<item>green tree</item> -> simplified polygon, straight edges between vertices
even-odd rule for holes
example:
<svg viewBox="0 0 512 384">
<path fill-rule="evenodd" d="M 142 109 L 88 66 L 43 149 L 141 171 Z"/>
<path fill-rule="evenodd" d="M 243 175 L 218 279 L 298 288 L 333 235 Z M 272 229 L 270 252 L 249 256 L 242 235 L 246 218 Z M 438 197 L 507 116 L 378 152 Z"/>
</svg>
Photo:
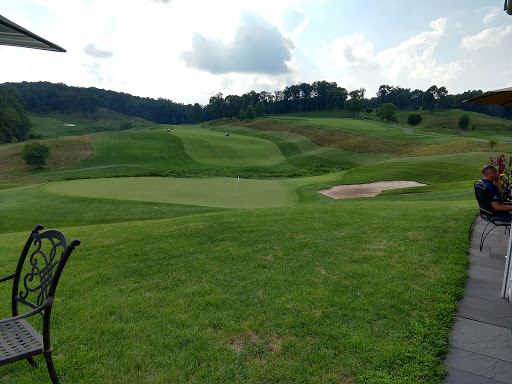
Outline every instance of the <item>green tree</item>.
<svg viewBox="0 0 512 384">
<path fill-rule="evenodd" d="M 458 125 L 460 129 L 464 130 L 468 128 L 470 123 L 470 118 L 466 113 L 459 118 Z"/>
<path fill-rule="evenodd" d="M 210 114 L 213 119 L 220 119 L 224 116 L 225 108 L 226 104 L 222 93 L 218 92 L 215 96 L 210 97 L 208 107 L 210 111 Z"/>
<path fill-rule="evenodd" d="M 421 123 L 422 119 L 422 118 L 421 114 L 417 113 L 412 113 L 414 114 L 409 115 L 408 120 L 408 124 L 414 126 L 415 126 Z"/>
<path fill-rule="evenodd" d="M 197 103 L 195 103 L 191 109 L 190 118 L 193 123 L 195 123 L 199 122 L 203 120 L 203 112 L 201 106 Z"/>
<path fill-rule="evenodd" d="M 256 114 L 253 106 L 251 105 L 249 105 L 246 109 L 244 117 L 247 119 L 251 120 L 255 118 L 256 116 Z"/>
<path fill-rule="evenodd" d="M 360 95 L 358 91 L 353 91 L 351 92 L 350 93 L 351 99 L 345 101 L 344 104 L 344 109 L 348 111 L 353 113 L 353 115 L 354 115 L 362 110 L 362 103 L 360 97 Z"/>
<path fill-rule="evenodd" d="M 432 115 L 435 108 L 436 101 L 433 93 L 428 91 L 423 94 L 423 107 L 426 109 L 430 110 L 431 115 Z"/>
<path fill-rule="evenodd" d="M 398 122 L 398 118 L 397 114 L 398 112 L 398 108 L 392 103 L 384 103 L 377 109 L 376 113 L 379 118 L 383 120 L 387 123 L 393 122 L 396 123 Z"/>
<path fill-rule="evenodd" d="M 448 94 L 447 90 L 444 86 L 439 88 L 435 85 L 433 85 L 424 93 L 423 98 L 423 102 L 424 108 L 429 109 L 432 115 L 434 111 L 437 104 L 440 104 L 441 107 L 446 108 L 447 106 L 445 101 Z"/>
<path fill-rule="evenodd" d="M 36 141 L 32 141 L 25 143 L 21 152 L 21 158 L 30 166 L 37 168 L 43 168 L 46 164 L 46 162 L 50 154 L 51 150 L 50 146 L 42 142 Z"/>
<path fill-rule="evenodd" d="M 257 102 L 255 108 L 255 113 L 256 117 L 263 117 L 265 113 L 265 107 L 264 102 L 260 100 L 260 101 Z"/>
</svg>

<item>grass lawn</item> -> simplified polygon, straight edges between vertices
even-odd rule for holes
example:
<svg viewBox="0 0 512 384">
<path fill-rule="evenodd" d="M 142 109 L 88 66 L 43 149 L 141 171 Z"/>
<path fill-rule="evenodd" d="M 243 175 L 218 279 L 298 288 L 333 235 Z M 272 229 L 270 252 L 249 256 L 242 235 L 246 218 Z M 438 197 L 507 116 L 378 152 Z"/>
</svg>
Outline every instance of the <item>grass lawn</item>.
<svg viewBox="0 0 512 384">
<path fill-rule="evenodd" d="M 63 383 L 123 383 L 310 382 L 407 383 L 414 382 L 439 383 L 444 375 L 443 360 L 448 350 L 448 333 L 457 299 L 461 295 L 467 267 L 467 224 L 474 210 L 468 200 L 450 201 L 388 201 L 378 198 L 281 208 L 235 211 L 153 221 L 63 228 L 70 238 L 79 237 L 83 243 L 74 253 L 62 278 L 54 311 L 53 336 L 57 370 Z M 1 273 L 6 274 L 13 268 L 27 231 L 0 236 Z M 15 379 L 17 383 L 47 383 L 46 369 L 33 370 L 23 361 L 1 369 L 2 380 Z M 9 290 L 5 286 L 3 315 L 7 317 Z"/>
<path fill-rule="evenodd" d="M 427 128 L 440 137 L 404 137 L 403 131 L 375 121 L 333 119 L 333 114 L 311 114 L 227 125 L 224 120 L 202 129 L 197 126 L 176 127 L 169 133 L 161 126 L 97 134 L 89 142 L 95 154 L 78 163 L 60 165 L 62 169 L 118 164 L 140 164 L 144 167 L 109 168 L 58 175 L 1 177 L 0 191 L 0 276 L 11 273 L 26 237 L 37 223 L 64 231 L 69 239 L 78 238 L 83 242 L 73 254 L 61 279 L 52 321 L 52 343 L 55 350 L 55 364 L 62 383 L 373 383 L 442 383 L 445 374 L 444 359 L 449 350 L 448 342 L 458 298 L 462 295 L 467 272 L 468 226 L 477 209 L 471 187 L 489 156 L 496 156 L 511 147 L 503 143 L 491 150 L 489 145 L 450 135 L 443 124 Z M 425 187 L 387 191 L 374 198 L 335 200 L 320 194 L 316 190 L 340 184 L 364 183 L 388 180 L 409 180 L 427 183 Z M 23 361 L 0 368 L 0 382 L 48 383 L 44 362 L 37 371 Z M 9 316 L 9 283 L 0 288 L 0 316 Z M 2 153 L 10 146 L 0 146 L 0 174 L 4 174 Z M 120 177 L 128 175 L 147 176 L 161 175 L 178 177 Z M 39 183 L 13 186 L 14 182 Z M 230 131 L 229 138 L 217 133 Z"/>
</svg>

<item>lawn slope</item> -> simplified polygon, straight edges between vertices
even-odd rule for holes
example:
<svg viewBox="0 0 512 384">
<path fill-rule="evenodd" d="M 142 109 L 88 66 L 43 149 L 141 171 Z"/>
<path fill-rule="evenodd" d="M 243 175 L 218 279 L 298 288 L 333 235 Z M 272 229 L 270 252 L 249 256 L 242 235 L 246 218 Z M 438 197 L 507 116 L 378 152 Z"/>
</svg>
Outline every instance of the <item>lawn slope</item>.
<svg viewBox="0 0 512 384">
<path fill-rule="evenodd" d="M 128 383 L 307 382 L 311 383 L 344 382 L 383 383 L 441 383 L 444 373 L 443 359 L 448 351 L 448 338 L 457 298 L 461 295 L 466 274 L 467 224 L 474 212 L 470 201 L 431 202 L 406 201 L 386 202 L 364 199 L 328 204 L 227 212 L 143 222 L 63 228 L 70 238 L 79 237 L 83 243 L 74 253 L 62 278 L 54 310 L 53 337 L 57 368 L 63 383 Z M 26 232 L 0 236 L 0 272 L 7 274 L 14 265 Z M 1 368 L 1 376 L 21 383 L 46 383 L 48 379 L 44 369 L 32 370 L 21 362 Z M 8 305 L 0 315 L 9 316 Z"/>
</svg>

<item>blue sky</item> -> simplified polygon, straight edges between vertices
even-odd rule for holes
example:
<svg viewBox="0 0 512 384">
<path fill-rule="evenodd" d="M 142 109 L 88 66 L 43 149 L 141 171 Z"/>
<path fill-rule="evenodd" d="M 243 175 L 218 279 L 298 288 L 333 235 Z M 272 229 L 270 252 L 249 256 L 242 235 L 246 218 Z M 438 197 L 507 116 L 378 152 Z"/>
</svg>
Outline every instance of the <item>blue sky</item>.
<svg viewBox="0 0 512 384">
<path fill-rule="evenodd" d="M 351 90 L 365 88 L 367 97 L 373 97 L 381 84 L 426 90 L 430 85 L 445 86 L 451 94 L 477 89 L 488 90 L 512 86 L 512 17 L 503 12 L 503 0 L 430 0 L 426 1 L 394 0 L 386 2 L 375 0 L 219 0 L 215 1 L 197 0 L 2 0 L 0 15 L 65 48 L 66 54 L 11 47 L 0 46 L 0 82 L 39 81 L 60 82 L 74 86 L 103 88 L 145 97 L 166 98 L 178 102 L 207 104 L 209 97 L 217 93 L 240 95 L 251 90 L 272 92 L 294 84 L 326 80 Z"/>
</svg>

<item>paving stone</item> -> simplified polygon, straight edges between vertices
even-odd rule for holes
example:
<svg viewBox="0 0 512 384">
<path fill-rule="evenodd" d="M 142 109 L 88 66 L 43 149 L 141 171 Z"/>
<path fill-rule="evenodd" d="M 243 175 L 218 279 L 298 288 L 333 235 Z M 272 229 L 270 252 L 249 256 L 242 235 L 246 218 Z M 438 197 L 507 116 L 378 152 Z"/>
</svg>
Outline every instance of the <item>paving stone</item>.
<svg viewBox="0 0 512 384">
<path fill-rule="evenodd" d="M 507 299 L 501 299 L 501 301 L 494 301 L 468 296 L 464 296 L 459 302 L 457 310 L 457 316 L 506 328 L 512 328 L 512 306 Z M 457 330 L 456 328 L 454 334 Z"/>
<path fill-rule="evenodd" d="M 502 302 L 504 300 L 501 297 L 502 284 L 500 283 L 474 279 L 468 279 L 465 287 L 464 296 L 469 296 L 498 302 Z"/>
<path fill-rule="evenodd" d="M 451 339 L 451 345 L 456 348 L 498 359 L 508 362 L 512 364 L 512 329 L 501 327 L 459 317 L 456 321 L 457 332 L 453 333 Z"/>
<path fill-rule="evenodd" d="M 512 384 L 512 363 L 498 359 L 475 353 L 457 348 L 452 348 L 452 353 L 446 358 L 446 365 L 451 367 L 471 374 L 480 376 L 485 379 L 490 379 L 503 383 Z M 482 380 L 481 382 L 475 381 L 475 383 L 485 383 L 487 382 Z M 466 384 L 467 382 L 463 381 L 457 384 Z"/>
<path fill-rule="evenodd" d="M 478 265 L 472 265 L 471 263 L 469 270 L 469 277 L 475 279 L 493 282 L 499 283 L 503 283 L 504 271 L 504 266 L 501 270 Z"/>
<path fill-rule="evenodd" d="M 491 379 L 465 371 L 455 368 L 451 368 L 449 374 L 446 379 L 444 383 L 447 384 L 502 384 L 505 382 Z"/>
<path fill-rule="evenodd" d="M 470 255 L 469 258 L 471 266 L 482 266 L 499 270 L 503 272 L 505 265 L 506 258 L 502 255 L 500 259 L 485 257 L 479 255 L 475 256 L 476 255 Z"/>
</svg>

